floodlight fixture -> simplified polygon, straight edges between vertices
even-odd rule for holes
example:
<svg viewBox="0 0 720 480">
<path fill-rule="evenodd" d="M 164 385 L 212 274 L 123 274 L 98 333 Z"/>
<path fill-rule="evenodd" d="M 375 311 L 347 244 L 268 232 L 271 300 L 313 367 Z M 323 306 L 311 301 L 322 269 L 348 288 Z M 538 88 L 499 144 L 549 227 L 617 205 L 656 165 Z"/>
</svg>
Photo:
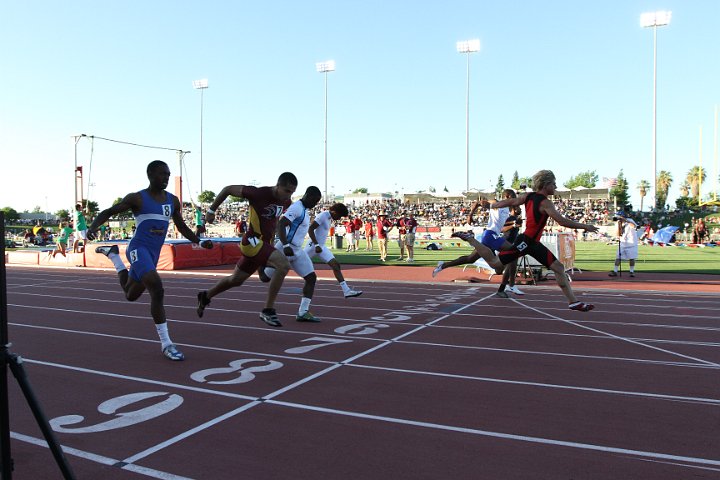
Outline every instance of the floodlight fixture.
<svg viewBox="0 0 720 480">
<path fill-rule="evenodd" d="M 335 61 L 333 60 L 329 60 L 327 61 L 321 62 L 317 62 L 316 64 L 316 68 L 317 72 L 321 73 L 325 73 L 335 71 Z"/>
<path fill-rule="evenodd" d="M 671 19 L 672 11 L 657 11 L 655 12 L 648 12 L 641 14 L 640 21 L 641 26 L 645 28 L 652 27 L 665 26 L 669 24 Z"/>
<path fill-rule="evenodd" d="M 480 39 L 472 39 L 470 40 L 458 41 L 456 45 L 458 53 L 474 53 L 480 50 Z"/>
<path fill-rule="evenodd" d="M 193 88 L 198 89 L 204 89 L 208 88 L 208 79 L 201 79 L 197 80 L 193 80 L 192 82 Z"/>
</svg>

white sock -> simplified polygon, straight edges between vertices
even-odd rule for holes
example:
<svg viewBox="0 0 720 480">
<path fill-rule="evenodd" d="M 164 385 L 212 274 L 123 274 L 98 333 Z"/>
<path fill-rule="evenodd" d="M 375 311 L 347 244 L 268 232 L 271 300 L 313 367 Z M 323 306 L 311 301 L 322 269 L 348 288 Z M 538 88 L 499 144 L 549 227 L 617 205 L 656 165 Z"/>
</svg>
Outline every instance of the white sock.
<svg viewBox="0 0 720 480">
<path fill-rule="evenodd" d="M 301 300 L 299 310 L 297 314 L 301 316 L 308 312 L 311 302 L 311 299 L 309 298 L 303 297 Z"/>
<path fill-rule="evenodd" d="M 340 282 L 339 284 L 341 287 L 344 293 L 347 293 L 349 290 L 350 292 L 350 288 L 347 284 L 346 281 L 342 281 L 344 282 Z"/>
<path fill-rule="evenodd" d="M 613 270 L 616 274 L 618 271 L 618 265 L 614 265 L 614 270 Z"/>
<path fill-rule="evenodd" d="M 161 342 L 161 348 L 164 349 L 168 346 L 172 344 L 172 342 L 169 335 L 167 323 L 166 322 L 155 325 Z"/>
<path fill-rule="evenodd" d="M 119 254 L 115 253 L 111 253 L 107 256 L 112 262 L 118 273 L 122 271 L 127 269 L 127 268 L 122 261 L 122 260 Z"/>
</svg>

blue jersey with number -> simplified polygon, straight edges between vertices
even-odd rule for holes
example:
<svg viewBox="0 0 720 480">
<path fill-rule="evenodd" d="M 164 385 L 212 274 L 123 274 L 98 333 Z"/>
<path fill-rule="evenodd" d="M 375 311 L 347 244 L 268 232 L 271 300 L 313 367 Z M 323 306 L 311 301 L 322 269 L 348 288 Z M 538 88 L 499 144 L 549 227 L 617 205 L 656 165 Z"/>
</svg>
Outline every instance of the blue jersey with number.
<svg viewBox="0 0 720 480">
<path fill-rule="evenodd" d="M 142 206 L 139 212 L 135 213 L 136 226 L 136 230 L 131 241 L 131 246 L 138 246 L 142 245 L 150 248 L 159 250 L 165 241 L 170 219 L 172 218 L 173 206 L 170 193 L 165 192 L 166 196 L 165 201 L 162 203 L 155 201 L 146 190 L 140 191 L 142 199 Z"/>
</svg>

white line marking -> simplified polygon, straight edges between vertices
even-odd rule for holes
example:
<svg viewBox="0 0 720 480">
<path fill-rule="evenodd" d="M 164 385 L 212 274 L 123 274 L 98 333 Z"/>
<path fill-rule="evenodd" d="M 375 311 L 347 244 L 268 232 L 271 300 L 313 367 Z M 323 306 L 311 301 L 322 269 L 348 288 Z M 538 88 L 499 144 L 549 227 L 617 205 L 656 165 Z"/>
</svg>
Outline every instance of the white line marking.
<svg viewBox="0 0 720 480">
<path fill-rule="evenodd" d="M 233 417 L 262 403 L 259 401 L 254 401 L 233 410 L 180 434 L 145 450 L 137 453 L 122 461 L 129 463 L 133 463 L 139 460 L 157 452 L 200 431 L 204 430 L 225 420 Z"/>
<path fill-rule="evenodd" d="M 720 364 L 695 357 L 683 354 L 658 347 L 607 332 L 584 325 L 578 323 L 571 320 L 564 319 L 525 304 L 514 299 L 511 300 L 516 303 L 536 312 L 578 327 L 584 329 L 608 336 L 612 338 L 664 353 L 694 361 L 702 364 L 716 367 L 720 367 Z"/>
<path fill-rule="evenodd" d="M 700 397 L 691 397 L 643 392 L 628 391 L 567 385 L 524 381 L 472 376 L 458 374 L 440 373 L 388 367 L 380 367 L 368 365 L 351 364 L 350 367 L 394 372 L 430 376 L 435 376 L 445 378 L 453 378 L 493 383 L 530 386 L 534 387 L 596 393 L 624 396 L 632 396 L 650 399 L 681 401 L 685 401 L 705 404 L 720 405 L 720 399 Z"/>
<path fill-rule="evenodd" d="M 359 354 L 353 356 L 337 364 L 324 369 L 268 394 L 262 397 L 267 401 L 279 395 L 322 376 L 354 360 L 377 350 L 393 343 L 394 341 L 407 335 L 407 332 L 391 340 L 386 341 Z M 186 438 L 211 426 L 217 423 L 224 417 L 218 417 L 218 419 L 205 423 L 154 446 L 142 452 L 138 453 L 129 458 L 136 460 L 157 452 L 170 445 L 182 439 Z M 447 314 L 426 325 L 421 326 L 411 331 L 413 332 L 418 331 L 444 318 L 446 318 L 451 314 Z M 262 403 L 258 402 L 241 407 L 242 411 L 246 411 Z M 460 311 L 471 306 L 489 297 L 484 298 L 463 306 L 456 311 Z M 241 411 L 234 411 L 225 415 L 235 415 Z"/>
<path fill-rule="evenodd" d="M 108 466 L 113 466 L 119 463 L 119 460 L 66 446 L 62 446 L 63 453 Z M 176 475 L 145 467 L 134 465 L 125 465 L 120 468 L 157 479 L 166 480 L 192 480 L 190 478 Z M 45 448 L 50 448 L 45 440 L 15 432 L 10 432 L 10 437 L 16 440 Z"/>
<path fill-rule="evenodd" d="M 314 406 L 304 406 L 307 410 L 386 422 L 449 431 L 457 432 L 524 442 L 573 448 L 585 450 L 597 451 L 642 457 L 678 461 L 706 465 L 720 466 L 720 460 L 675 455 L 591 444 L 512 434 L 439 424 L 435 423 L 410 420 L 361 413 Z M 268 403 L 297 408 L 297 405 L 272 399 Z"/>
</svg>

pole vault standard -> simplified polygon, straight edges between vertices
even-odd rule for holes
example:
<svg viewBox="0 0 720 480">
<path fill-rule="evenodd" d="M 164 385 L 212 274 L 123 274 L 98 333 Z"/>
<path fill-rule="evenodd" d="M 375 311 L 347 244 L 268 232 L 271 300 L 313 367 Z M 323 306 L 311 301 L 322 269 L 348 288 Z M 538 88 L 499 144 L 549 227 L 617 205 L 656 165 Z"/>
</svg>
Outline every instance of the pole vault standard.
<svg viewBox="0 0 720 480">
<path fill-rule="evenodd" d="M 0 212 L 0 236 L 3 240 L 0 250 L 0 302 L 0 343 L 2 347 L 0 354 L 0 464 L 2 480 L 11 480 L 13 469 L 10 442 L 9 407 L 7 376 L 7 367 L 9 367 L 17 381 L 51 451 L 64 479 L 76 479 L 52 430 L 33 391 L 24 368 L 22 359 L 19 355 L 11 353 L 8 332 L 7 301 L 7 287 L 5 261 L 5 219 L 4 212 Z"/>
<path fill-rule="evenodd" d="M 77 154 L 77 145 L 82 138 L 89 138 L 92 142 L 96 139 L 116 143 L 144 148 L 172 151 L 177 152 L 179 163 L 179 175 L 175 177 L 175 194 L 180 201 L 181 205 L 183 201 L 182 192 L 182 183 L 183 161 L 185 155 L 192 152 L 174 148 L 146 145 L 137 143 L 112 139 L 97 136 L 81 134 L 71 136 L 74 142 L 75 187 L 75 199 L 73 206 L 82 201 L 83 190 L 82 187 L 82 167 L 78 167 Z M 80 190 L 80 198 L 78 198 L 78 186 Z"/>
</svg>

